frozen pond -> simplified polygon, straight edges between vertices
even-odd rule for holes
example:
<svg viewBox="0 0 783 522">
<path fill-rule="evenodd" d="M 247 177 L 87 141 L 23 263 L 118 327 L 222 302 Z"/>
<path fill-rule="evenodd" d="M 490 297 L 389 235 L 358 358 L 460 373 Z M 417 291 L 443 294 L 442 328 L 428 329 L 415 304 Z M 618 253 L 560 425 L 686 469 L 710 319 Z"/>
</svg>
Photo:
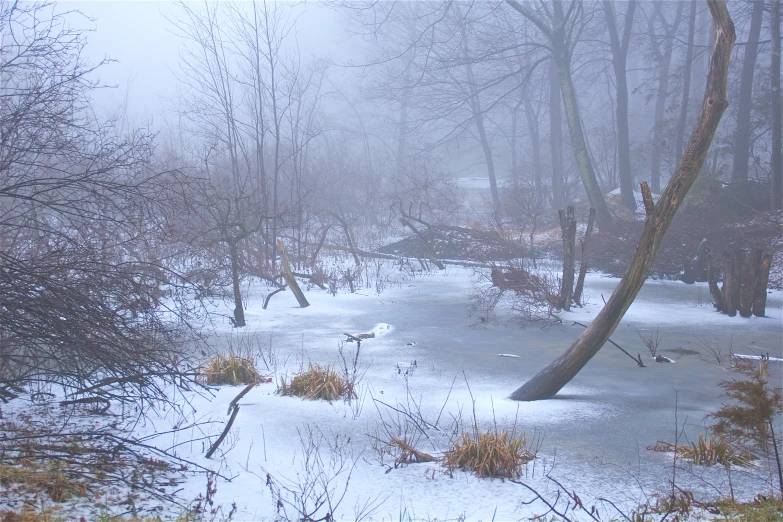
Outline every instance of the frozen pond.
<svg viewBox="0 0 783 522">
<path fill-rule="evenodd" d="M 382 334 L 364 343 L 359 363 L 364 370 L 361 411 L 341 403 L 330 404 L 276 396 L 274 383 L 260 385 L 244 398 L 222 472 L 240 475 L 230 483 L 219 483 L 216 503 L 237 502 L 239 520 L 274 516 L 274 500 L 264 481 L 267 473 L 292 485 L 304 476 L 300 436 L 308 427 L 319 430 L 327 440 L 347 439 L 356 461 L 345 498 L 336 513 L 338 519 L 354 519 L 356 506 L 372 500 L 384 501 L 372 519 L 416 518 L 510 520 L 545 512 L 544 504 L 519 505 L 533 496 L 521 486 L 498 480 L 480 480 L 460 472 L 450 478 L 432 463 L 390 469 L 388 455 L 383 466 L 367 435 L 377 433 L 379 414 L 391 411 L 381 403 L 418 408 L 431 421 L 440 415 L 444 429 L 459 415 L 468 427 L 473 414 L 473 398 L 479 427 L 509 428 L 515 423 L 541 442 L 538 460 L 528 465 L 526 482 L 553 499 L 557 488 L 543 476 L 547 472 L 590 504 L 601 496 L 632 507 L 652 494 L 670 491 L 672 455 L 647 450 L 659 440 L 673 442 L 678 424 L 682 443 L 699 437 L 706 414 L 720 407 L 718 381 L 735 376 L 704 354 L 704 343 L 710 343 L 724 353 L 783 355 L 780 291 L 769 295 L 767 318 L 729 318 L 712 311 L 706 286 L 649 280 L 612 338 L 632 354 L 640 353 L 648 367 L 641 368 L 609 343 L 554 400 L 518 404 L 505 398 L 518 386 L 563 352 L 583 329 L 572 321 L 589 322 L 618 280 L 590 274 L 586 283 L 587 307 L 563 315 L 564 324 L 543 330 L 533 326 L 522 330 L 515 321 L 478 328 L 467 314 L 470 272 L 450 267 L 447 271 L 410 280 L 380 295 L 308 293 L 312 307 L 301 310 L 288 292 L 275 297 L 267 310 L 262 310 L 260 297 L 251 295 L 247 311 L 248 327 L 244 332 L 271 349 L 280 363 L 278 374 L 295 371 L 304 362 L 335 363 L 342 332 L 360 333 L 374 330 Z M 683 464 L 677 471 L 677 485 L 713 499 L 728 480 L 723 467 L 704 468 Z M 732 477 L 736 494 L 751 494 L 771 488 L 762 479 L 768 471 L 735 469 Z M 677 361 L 673 364 L 655 363 L 636 332 L 659 328 L 661 353 Z M 212 410 L 216 419 L 225 418 L 226 405 L 240 389 L 224 387 L 212 404 L 197 404 L 201 416 Z M 447 436 L 435 432 L 430 439 L 420 438 L 418 449 L 436 454 L 444 450 Z M 781 364 L 770 364 L 770 383 L 781 383 Z M 193 482 L 185 491 L 197 494 L 204 486 Z M 613 508 L 602 503 L 606 515 Z"/>
</svg>

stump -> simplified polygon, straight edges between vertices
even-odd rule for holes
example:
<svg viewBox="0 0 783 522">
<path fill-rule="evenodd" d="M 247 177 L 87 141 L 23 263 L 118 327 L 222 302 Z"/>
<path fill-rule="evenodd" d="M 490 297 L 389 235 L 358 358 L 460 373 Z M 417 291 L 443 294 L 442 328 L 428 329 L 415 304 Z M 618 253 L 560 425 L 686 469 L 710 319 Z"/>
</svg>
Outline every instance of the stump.
<svg viewBox="0 0 783 522">
<path fill-rule="evenodd" d="M 722 256 L 723 272 L 723 283 L 719 291 L 717 284 L 717 278 L 712 262 L 711 255 L 708 259 L 708 282 L 714 305 L 717 310 L 732 317 L 739 313 L 741 317 L 749 317 L 753 315 L 760 317 L 765 316 L 766 299 L 771 261 L 771 253 L 765 252 L 758 248 L 753 248 L 748 251 L 741 249 L 733 249 L 725 251 Z"/>
</svg>

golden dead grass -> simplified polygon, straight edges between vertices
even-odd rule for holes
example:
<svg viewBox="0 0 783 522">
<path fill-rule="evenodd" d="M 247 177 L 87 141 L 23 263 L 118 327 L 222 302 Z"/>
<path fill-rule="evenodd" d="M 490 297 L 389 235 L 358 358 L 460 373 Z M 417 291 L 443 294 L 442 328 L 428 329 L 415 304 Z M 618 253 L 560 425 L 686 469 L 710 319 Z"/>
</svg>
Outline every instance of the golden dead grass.
<svg viewBox="0 0 783 522">
<path fill-rule="evenodd" d="M 479 477 L 518 478 L 521 474 L 523 465 L 534 459 L 535 455 L 529 452 L 526 447 L 524 434 L 517 436 L 515 428 L 511 433 L 506 431 L 468 432 L 463 432 L 462 437 L 453 443 L 450 449 L 444 454 L 443 464 L 451 473 L 457 468 L 472 472 Z"/>
<path fill-rule="evenodd" d="M 0 485 L 9 490 L 20 491 L 32 495 L 44 494 L 54 502 L 59 503 L 65 502 L 74 497 L 83 497 L 87 495 L 86 486 L 71 479 L 59 470 L 55 464 L 46 466 L 31 460 L 23 460 L 17 465 L 0 464 Z"/>
<path fill-rule="evenodd" d="M 655 446 L 648 448 L 657 451 L 675 451 L 679 457 L 692 460 L 696 465 L 713 466 L 717 464 L 725 465 L 734 465 L 742 467 L 750 466 L 755 457 L 749 452 L 740 448 L 717 435 L 712 435 L 708 440 L 701 433 L 697 442 L 692 442 L 688 445 L 681 445 L 677 446 L 668 442 L 658 441 Z"/>
<path fill-rule="evenodd" d="M 310 363 L 307 371 L 294 376 L 288 383 L 285 377 L 281 377 L 277 393 L 283 396 L 295 396 L 311 400 L 325 400 L 329 401 L 341 399 L 352 399 L 357 397 L 353 383 L 341 374 L 328 365 L 323 366 Z"/>
<path fill-rule="evenodd" d="M 204 384 L 212 386 L 223 385 L 233 385 L 248 384 L 259 381 L 263 378 L 256 369 L 254 362 L 251 358 L 240 356 L 230 351 L 227 355 L 219 353 L 213 358 L 205 363 L 200 369 L 198 379 Z"/>
</svg>

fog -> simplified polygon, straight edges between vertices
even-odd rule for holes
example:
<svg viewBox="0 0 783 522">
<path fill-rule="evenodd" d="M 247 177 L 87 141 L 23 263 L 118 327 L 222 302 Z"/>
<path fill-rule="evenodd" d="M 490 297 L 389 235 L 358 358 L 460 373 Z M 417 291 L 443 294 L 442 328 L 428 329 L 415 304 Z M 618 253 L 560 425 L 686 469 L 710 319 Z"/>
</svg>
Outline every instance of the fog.
<svg viewBox="0 0 783 522">
<path fill-rule="evenodd" d="M 0 2 L 0 505 L 0 520 L 31 511 L 45 518 L 120 520 L 462 520 L 471 519 L 656 520 L 753 511 L 780 515 L 783 352 L 783 108 L 780 89 L 780 0 L 604 1 L 558 0 L 394 1 Z"/>
</svg>

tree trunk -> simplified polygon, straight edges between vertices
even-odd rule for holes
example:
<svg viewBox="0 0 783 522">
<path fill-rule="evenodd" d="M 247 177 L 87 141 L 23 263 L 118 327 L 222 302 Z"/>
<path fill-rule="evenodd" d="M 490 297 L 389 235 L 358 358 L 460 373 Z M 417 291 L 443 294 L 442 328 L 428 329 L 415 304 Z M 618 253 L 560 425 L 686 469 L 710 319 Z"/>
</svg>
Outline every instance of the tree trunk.
<svg viewBox="0 0 783 522">
<path fill-rule="evenodd" d="M 566 204 L 564 193 L 562 150 L 562 125 L 561 94 L 559 72 L 557 64 L 555 60 L 551 58 L 549 70 L 550 94 L 549 106 L 550 124 L 550 145 L 552 176 L 552 187 L 553 193 L 552 208 L 557 209 L 564 208 Z"/>
<path fill-rule="evenodd" d="M 694 40 L 696 17 L 696 0 L 691 0 L 688 37 L 684 67 L 683 74 L 683 87 L 681 104 L 677 127 L 676 158 L 680 158 L 684 147 L 685 125 L 686 127 L 690 96 L 690 87 L 692 71 Z"/>
<path fill-rule="evenodd" d="M 783 125 L 783 105 L 781 99 L 781 33 L 780 29 L 781 19 L 781 0 L 771 0 L 771 66 L 770 70 L 771 82 L 771 116 L 772 120 L 771 133 L 772 146 L 771 161 L 771 210 L 778 210 L 783 209 L 783 141 L 782 137 Z"/>
<path fill-rule="evenodd" d="M 764 317 L 767 297 L 767 290 L 771 265 L 772 256 L 771 252 L 765 252 L 762 257 L 761 262 L 758 268 L 758 278 L 756 282 L 752 307 L 752 314 L 758 317 Z"/>
<path fill-rule="evenodd" d="M 612 62 L 616 81 L 616 115 L 620 189 L 622 202 L 629 209 L 636 210 L 636 200 L 633 194 L 633 176 L 631 168 L 629 127 L 628 116 L 627 57 L 636 2 L 631 0 L 627 4 L 623 34 L 619 35 L 611 2 L 604 0 L 603 5 L 604 12 L 610 36 L 610 46 L 613 58 Z"/>
<path fill-rule="evenodd" d="M 741 267 L 740 278 L 740 301 L 739 312 L 741 316 L 746 318 L 752 316 L 752 309 L 754 293 L 756 286 L 758 271 L 761 264 L 762 254 L 761 250 L 757 248 L 753 248 L 749 253 L 743 251 L 744 257 Z"/>
<path fill-rule="evenodd" d="M 534 178 L 536 193 L 536 201 L 540 201 L 542 194 L 541 162 L 539 122 L 534 111 L 528 90 L 526 88 L 523 98 L 524 108 L 528 126 L 532 149 L 533 159 Z"/>
<path fill-rule="evenodd" d="M 236 240 L 231 240 L 229 243 L 229 253 L 231 269 L 232 285 L 234 299 L 235 305 L 233 322 L 235 327 L 242 327 L 246 326 L 243 307 L 240 284 L 239 273 L 239 264 Z"/>
<path fill-rule="evenodd" d="M 594 225 L 595 215 L 595 210 L 591 208 L 589 214 L 587 229 L 583 240 L 581 240 L 581 255 L 580 268 L 575 291 L 574 294 L 574 302 L 581 306 L 582 302 L 581 298 L 583 292 L 584 282 L 588 265 L 590 239 Z"/>
<path fill-rule="evenodd" d="M 655 34 L 654 19 L 656 14 L 660 14 L 665 30 L 665 41 L 663 53 L 658 48 L 656 43 L 652 45 L 660 66 L 655 112 L 655 119 L 653 133 L 653 142 L 651 154 L 651 185 L 652 193 L 660 193 L 660 181 L 661 159 L 665 144 L 662 137 L 666 106 L 668 96 L 669 74 L 675 34 L 680 22 L 684 3 L 678 2 L 676 18 L 671 26 L 666 25 L 664 16 L 660 10 L 662 5 L 657 2 L 655 7 L 656 11 L 650 22 L 650 37 L 654 38 Z"/>
<path fill-rule="evenodd" d="M 565 112 L 572 146 L 583 184 L 592 208 L 596 208 L 596 215 L 599 227 L 605 230 L 612 227 L 612 219 L 602 192 L 595 175 L 583 131 L 581 118 L 579 113 L 577 96 L 574 87 L 570 67 L 570 52 L 566 47 L 561 27 L 555 31 L 561 35 L 556 38 L 555 51 Z M 562 4 L 555 2 L 553 8 L 556 14 L 562 10 Z M 559 18 L 562 20 L 562 11 Z"/>
<path fill-rule="evenodd" d="M 642 181 L 641 187 L 647 216 L 642 234 L 632 261 L 626 273 L 607 303 L 591 324 L 563 355 L 550 364 L 511 395 L 511 399 L 528 401 L 551 398 L 580 371 L 600 349 L 617 326 L 642 286 L 665 234 L 677 210 L 700 171 L 716 129 L 727 106 L 726 87 L 731 51 L 735 38 L 734 27 L 725 4 L 723 0 L 708 0 L 716 32 L 715 44 L 710 61 L 710 68 L 703 103 L 692 134 L 689 146 L 675 172 L 660 197 L 658 203 L 654 204 L 648 184 Z"/>
<path fill-rule="evenodd" d="M 486 134 L 483 118 L 477 96 L 475 102 L 474 119 L 478 132 L 485 159 L 490 185 L 491 194 L 493 205 L 493 209 L 496 217 L 500 217 L 500 204 L 494 162 L 490 144 Z"/>
<path fill-rule="evenodd" d="M 711 252 L 707 256 L 707 273 L 708 287 L 715 307 L 718 312 L 723 311 L 724 304 L 723 301 L 723 297 L 717 283 L 716 275 Z"/>
<path fill-rule="evenodd" d="M 730 249 L 723 253 L 723 270 L 724 274 L 723 283 L 721 291 L 724 305 L 723 312 L 732 317 L 736 315 L 738 306 L 739 296 L 739 287 L 737 271 L 737 258 L 735 249 Z"/>
<path fill-rule="evenodd" d="M 753 101 L 753 81 L 764 8 L 764 0 L 754 0 L 752 8 L 748 41 L 745 47 L 737 111 L 737 122 L 736 127 L 731 182 L 737 184 L 743 184 L 748 182 L 748 169 L 750 146 L 751 124 L 751 112 Z"/>
<path fill-rule="evenodd" d="M 500 204 L 495 170 L 491 147 L 486 132 L 484 122 L 484 114 L 481 105 L 479 95 L 476 89 L 477 84 L 474 76 L 469 54 L 467 37 L 464 22 L 461 29 L 462 36 L 462 46 L 468 82 L 468 87 L 470 95 L 470 104 L 474 121 L 476 125 L 485 159 L 489 180 L 494 213 L 496 220 L 500 218 Z"/>
<path fill-rule="evenodd" d="M 334 212 L 330 214 L 337 219 L 343 229 L 349 249 L 353 256 L 356 266 L 360 268 L 361 266 L 361 262 L 358 255 L 357 255 L 355 246 L 347 223 L 340 214 Z"/>
<path fill-rule="evenodd" d="M 297 300 L 301 308 L 306 308 L 310 305 L 303 292 L 299 286 L 289 264 L 282 240 L 278 239 L 277 242 L 277 249 L 280 257 L 281 267 L 283 270 L 283 274 L 289 286 Z"/>
<path fill-rule="evenodd" d="M 566 212 L 559 210 L 559 214 L 564 252 L 563 263 L 563 272 L 561 281 L 560 302 L 560 308 L 569 312 L 573 294 L 574 280 L 574 267 L 576 223 L 575 219 L 573 206 L 568 206 Z"/>
</svg>

